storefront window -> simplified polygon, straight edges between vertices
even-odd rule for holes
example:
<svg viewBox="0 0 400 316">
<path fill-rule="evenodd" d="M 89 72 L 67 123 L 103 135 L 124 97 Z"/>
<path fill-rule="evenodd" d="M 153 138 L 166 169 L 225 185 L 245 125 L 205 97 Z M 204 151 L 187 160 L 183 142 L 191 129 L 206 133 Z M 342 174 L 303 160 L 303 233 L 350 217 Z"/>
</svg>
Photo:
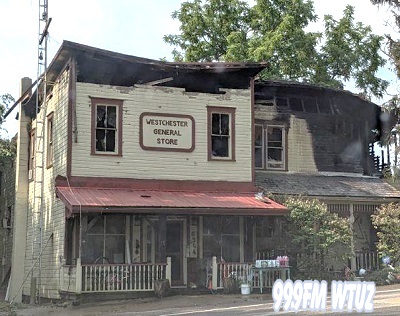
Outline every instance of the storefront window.
<svg viewBox="0 0 400 316">
<path fill-rule="evenodd" d="M 82 263 L 125 263 L 125 216 L 121 215 L 97 215 L 95 216 L 87 216 L 85 219 L 85 226 L 83 232 L 82 255 Z"/>
</svg>

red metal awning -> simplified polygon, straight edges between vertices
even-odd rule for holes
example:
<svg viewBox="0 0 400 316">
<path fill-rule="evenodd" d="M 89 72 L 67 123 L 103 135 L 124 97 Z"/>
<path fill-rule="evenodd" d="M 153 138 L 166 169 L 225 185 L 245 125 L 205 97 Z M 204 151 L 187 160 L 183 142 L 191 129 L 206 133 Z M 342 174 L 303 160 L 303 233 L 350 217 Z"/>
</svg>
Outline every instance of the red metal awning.
<svg viewBox="0 0 400 316">
<path fill-rule="evenodd" d="M 131 213 L 189 215 L 251 215 L 255 216 L 280 215 L 284 215 L 288 213 L 288 209 L 284 206 L 264 197 L 260 199 L 254 193 L 206 192 L 161 191 L 105 188 L 71 187 L 57 187 L 56 190 L 57 195 L 64 203 L 69 211 L 69 215 L 76 214 L 82 212 L 107 213 L 126 212 Z"/>
</svg>

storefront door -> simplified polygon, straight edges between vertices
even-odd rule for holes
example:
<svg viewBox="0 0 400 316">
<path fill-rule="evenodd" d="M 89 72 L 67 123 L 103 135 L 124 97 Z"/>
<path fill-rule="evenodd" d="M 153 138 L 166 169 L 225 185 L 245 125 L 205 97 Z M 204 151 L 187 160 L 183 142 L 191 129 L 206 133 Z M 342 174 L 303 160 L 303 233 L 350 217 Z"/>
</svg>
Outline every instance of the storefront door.
<svg viewBox="0 0 400 316">
<path fill-rule="evenodd" d="M 184 221 L 167 221 L 166 238 L 166 253 L 167 257 L 171 257 L 171 280 L 172 286 L 177 286 L 184 285 L 183 276 L 183 225 Z"/>
</svg>

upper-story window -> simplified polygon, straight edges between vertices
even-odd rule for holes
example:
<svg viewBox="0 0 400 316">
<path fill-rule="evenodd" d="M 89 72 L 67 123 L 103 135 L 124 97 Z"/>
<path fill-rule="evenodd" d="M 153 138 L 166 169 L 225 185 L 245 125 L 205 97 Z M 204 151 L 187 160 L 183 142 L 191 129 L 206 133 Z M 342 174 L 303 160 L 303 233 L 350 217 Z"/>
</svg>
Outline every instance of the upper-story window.
<svg viewBox="0 0 400 316">
<path fill-rule="evenodd" d="M 53 135 L 53 125 L 54 119 L 53 121 L 54 113 L 52 113 L 47 116 L 47 149 L 46 154 L 47 152 L 46 159 L 46 164 L 47 168 L 48 168 L 52 167 L 53 163 L 54 150 Z"/>
<path fill-rule="evenodd" d="M 35 164 L 36 144 L 36 130 L 32 130 L 30 133 L 29 151 L 28 170 L 28 178 L 29 180 L 33 179 L 34 175 Z"/>
<path fill-rule="evenodd" d="M 107 99 L 99 98 L 92 98 L 92 139 L 91 154 L 109 155 L 113 155 L 122 156 L 122 100 Z"/>
<path fill-rule="evenodd" d="M 255 156 L 255 168 L 261 169 L 276 170 L 286 170 L 286 147 L 285 143 L 286 137 L 285 127 L 281 125 L 255 124 L 255 140 L 254 144 Z"/>
<path fill-rule="evenodd" d="M 234 129 L 235 125 L 235 108 L 230 108 L 208 107 L 208 124 L 209 128 L 208 147 L 208 156 L 209 160 L 229 160 L 231 161 L 235 159 L 234 145 L 235 139 L 235 133 Z"/>
</svg>

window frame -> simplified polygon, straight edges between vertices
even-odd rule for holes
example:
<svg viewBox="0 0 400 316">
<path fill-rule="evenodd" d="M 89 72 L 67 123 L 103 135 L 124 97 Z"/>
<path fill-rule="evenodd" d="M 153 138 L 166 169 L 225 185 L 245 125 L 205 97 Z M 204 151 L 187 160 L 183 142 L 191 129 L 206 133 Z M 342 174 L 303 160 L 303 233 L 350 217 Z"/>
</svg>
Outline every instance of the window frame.
<svg viewBox="0 0 400 316">
<path fill-rule="evenodd" d="M 209 106 L 207 108 L 207 113 L 208 135 L 207 134 L 208 142 L 208 161 L 235 161 L 235 118 L 236 108 L 221 107 L 217 107 Z M 213 114 L 225 114 L 229 116 L 229 123 L 228 146 L 228 153 L 229 153 L 227 157 L 220 157 L 212 155 L 212 137 L 215 136 L 212 132 L 212 118 Z"/>
<path fill-rule="evenodd" d="M 262 126 L 262 144 L 261 148 L 262 152 L 262 167 L 257 167 L 255 161 L 256 157 L 255 150 L 256 149 L 255 138 L 253 143 L 254 159 L 254 166 L 256 170 L 280 171 L 287 171 L 288 150 L 287 145 L 287 132 L 286 125 L 276 122 L 256 122 L 254 126 Z M 282 167 L 277 168 L 269 167 L 268 164 L 268 160 L 267 156 L 268 152 L 268 128 L 272 128 L 280 128 L 282 131 L 282 151 L 283 155 L 282 160 Z"/>
<path fill-rule="evenodd" d="M 46 153 L 46 168 L 50 168 L 53 166 L 54 152 L 54 112 L 51 112 L 47 117 L 47 132 Z"/>
<path fill-rule="evenodd" d="M 36 129 L 32 129 L 29 134 L 29 143 L 28 162 L 28 180 L 33 180 L 35 176 L 35 164 L 36 144 Z M 31 172 L 31 176 L 29 175 Z"/>
<path fill-rule="evenodd" d="M 91 151 L 91 155 L 100 156 L 115 156 L 119 157 L 122 156 L 122 132 L 123 126 L 122 117 L 123 113 L 122 109 L 123 105 L 123 100 L 103 98 L 91 98 Z M 115 148 L 115 152 L 107 151 L 96 151 L 96 133 L 97 111 L 97 106 L 112 106 L 116 107 L 116 119 Z"/>
</svg>

